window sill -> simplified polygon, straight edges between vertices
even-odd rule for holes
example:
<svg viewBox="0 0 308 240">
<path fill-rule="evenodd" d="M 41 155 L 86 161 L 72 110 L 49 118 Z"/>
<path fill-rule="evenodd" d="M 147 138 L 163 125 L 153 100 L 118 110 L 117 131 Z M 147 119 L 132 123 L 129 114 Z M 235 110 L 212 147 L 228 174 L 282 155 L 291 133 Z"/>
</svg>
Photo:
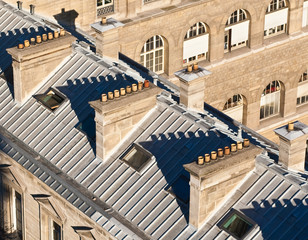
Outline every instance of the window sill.
<svg viewBox="0 0 308 240">
<path fill-rule="evenodd" d="M 231 51 L 224 54 L 224 58 L 229 60 L 230 59 L 240 56 L 246 53 L 248 53 L 252 50 L 247 46 L 243 46 L 243 47 L 232 50 Z"/>
<path fill-rule="evenodd" d="M 280 44 L 282 42 L 289 40 L 289 35 L 286 33 L 283 33 L 275 35 L 271 36 L 267 37 L 269 38 L 264 38 L 264 45 L 267 46 L 273 44 Z"/>
<path fill-rule="evenodd" d="M 300 105 L 296 105 L 296 114 L 300 114 L 308 111 L 308 102 L 305 103 Z"/>
<path fill-rule="evenodd" d="M 260 130 L 265 127 L 267 127 L 271 125 L 279 122 L 284 120 L 284 119 L 280 114 L 280 113 L 273 115 L 269 117 L 262 119 L 260 119 L 259 126 L 258 130 Z"/>
</svg>

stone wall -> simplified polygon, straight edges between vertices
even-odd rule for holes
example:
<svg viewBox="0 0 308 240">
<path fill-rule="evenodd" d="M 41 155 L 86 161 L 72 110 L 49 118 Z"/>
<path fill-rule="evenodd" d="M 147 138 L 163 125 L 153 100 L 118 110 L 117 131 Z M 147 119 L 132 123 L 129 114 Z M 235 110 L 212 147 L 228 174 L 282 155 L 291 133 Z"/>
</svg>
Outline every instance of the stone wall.
<svg viewBox="0 0 308 240">
<path fill-rule="evenodd" d="M 19 191 L 22 190 L 23 225 L 24 239 L 45 239 L 40 229 L 40 211 L 42 211 L 42 207 L 39 207 L 39 201 L 35 200 L 34 195 L 50 195 L 48 199 L 52 205 L 51 209 L 46 205 L 47 212 L 53 208 L 58 212 L 61 219 L 57 219 L 58 223 L 62 228 L 62 239 L 67 240 L 79 240 L 81 235 L 79 234 L 85 234 L 85 230 L 81 233 L 77 234 L 73 227 L 90 227 L 89 231 L 95 239 L 109 240 L 114 239 L 111 235 L 100 226 L 82 213 L 81 211 L 77 209 L 46 185 L 26 170 L 16 162 L 0 151 L 0 163 L 2 167 L 4 163 L 10 165 L 9 170 L 18 182 L 16 184 L 20 185 Z M 92 238 L 81 238 L 84 239 L 94 239 Z"/>
</svg>

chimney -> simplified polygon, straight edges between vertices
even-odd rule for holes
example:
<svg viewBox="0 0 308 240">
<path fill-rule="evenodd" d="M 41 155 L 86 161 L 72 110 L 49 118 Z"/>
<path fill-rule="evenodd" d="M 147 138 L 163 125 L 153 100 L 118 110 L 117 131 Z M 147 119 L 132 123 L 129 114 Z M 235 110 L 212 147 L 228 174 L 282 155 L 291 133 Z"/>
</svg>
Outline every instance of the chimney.
<svg viewBox="0 0 308 240">
<path fill-rule="evenodd" d="M 218 150 L 218 156 L 216 155 L 216 151 L 212 151 L 210 159 L 208 153 L 205 154 L 205 161 L 200 161 L 200 156 L 197 161 L 183 166 L 190 174 L 190 190 L 189 223 L 195 227 L 200 228 L 208 217 L 219 205 L 224 199 L 226 195 L 232 191 L 238 184 L 250 171 L 254 169 L 255 163 L 255 157 L 263 151 L 250 143 L 249 145 L 249 140 L 245 138 L 244 143 L 240 143 L 232 145 L 232 149 L 236 151 L 230 151 L 230 147 L 221 146 Z M 236 147 L 240 146 L 239 149 Z"/>
<path fill-rule="evenodd" d="M 100 159 L 105 160 L 115 147 L 137 124 L 156 104 L 156 97 L 162 90 L 146 80 L 144 83 L 140 82 L 131 86 L 127 86 L 126 89 L 122 88 L 102 95 L 101 99 L 89 103 L 95 110 L 96 134 L 96 151 L 97 155 Z"/>
<path fill-rule="evenodd" d="M 188 109 L 192 109 L 196 111 L 203 111 L 204 107 L 205 91 L 205 79 L 212 73 L 203 68 L 198 66 L 198 64 L 188 65 L 187 68 L 176 72 L 175 76 L 179 78 L 180 82 L 180 103 L 184 104 Z"/>
<path fill-rule="evenodd" d="M 61 30 L 60 35 L 57 31 L 51 34 L 45 34 L 36 36 L 36 38 L 32 38 L 24 41 L 24 43 L 20 43 L 17 47 L 7 49 L 7 51 L 12 57 L 14 92 L 14 97 L 17 104 L 21 105 L 41 86 L 48 75 L 68 56 L 73 52 L 71 46 L 76 38 L 68 34 L 65 34 L 65 30 Z"/>
<path fill-rule="evenodd" d="M 112 57 L 113 58 L 117 59 L 118 57 L 120 43 L 119 44 L 120 39 L 119 35 L 121 30 L 124 25 L 124 24 L 112 18 L 111 18 L 106 19 L 104 16 L 100 21 L 90 25 L 95 30 L 96 34 L 96 52 L 102 56 Z"/>
<path fill-rule="evenodd" d="M 276 129 L 274 131 L 278 136 L 280 140 L 279 149 L 279 161 L 288 169 L 292 169 L 298 171 L 305 171 L 305 161 L 307 144 L 308 132 L 308 126 L 303 123 L 296 121 L 295 123 L 291 122 L 286 125 Z"/>
</svg>

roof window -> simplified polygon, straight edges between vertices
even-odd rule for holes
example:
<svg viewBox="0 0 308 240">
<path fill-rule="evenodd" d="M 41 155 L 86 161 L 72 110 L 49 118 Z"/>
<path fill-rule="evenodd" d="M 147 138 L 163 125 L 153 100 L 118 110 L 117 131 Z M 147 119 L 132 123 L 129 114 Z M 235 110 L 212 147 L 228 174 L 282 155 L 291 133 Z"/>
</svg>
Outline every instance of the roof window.
<svg viewBox="0 0 308 240">
<path fill-rule="evenodd" d="M 57 109 L 62 103 L 64 101 L 64 97 L 63 97 L 58 93 L 55 90 L 51 89 L 50 90 L 46 92 L 48 93 L 38 95 L 37 94 L 36 99 L 40 101 L 40 102 L 51 110 L 53 111 Z"/>
<path fill-rule="evenodd" d="M 256 225 L 253 221 L 248 219 L 247 217 L 235 210 L 232 210 L 228 215 L 224 221 L 220 225 L 221 228 L 237 239 L 244 239 L 247 235 L 253 228 Z"/>
<path fill-rule="evenodd" d="M 135 144 L 127 151 L 127 152 L 122 159 L 124 161 L 137 171 L 140 172 L 146 165 L 152 157 L 152 155 L 147 151 L 140 146 Z"/>
</svg>

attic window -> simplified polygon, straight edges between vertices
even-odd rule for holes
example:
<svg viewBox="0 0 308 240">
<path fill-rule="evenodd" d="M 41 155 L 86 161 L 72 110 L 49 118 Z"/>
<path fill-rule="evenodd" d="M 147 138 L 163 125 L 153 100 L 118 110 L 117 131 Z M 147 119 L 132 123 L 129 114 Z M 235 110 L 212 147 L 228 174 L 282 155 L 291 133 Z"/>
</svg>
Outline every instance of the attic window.
<svg viewBox="0 0 308 240">
<path fill-rule="evenodd" d="M 127 152 L 122 159 L 124 161 L 137 171 L 140 172 L 142 169 L 149 161 L 152 157 L 152 155 L 140 146 L 135 144 L 127 151 Z"/>
<path fill-rule="evenodd" d="M 37 95 L 36 97 L 40 102 L 51 110 L 53 111 L 57 109 L 62 103 L 64 101 L 64 97 L 63 97 L 58 93 L 55 91 L 51 89 L 45 94 Z"/>
<path fill-rule="evenodd" d="M 221 228 L 237 239 L 244 239 L 247 234 L 252 230 L 255 225 L 255 224 L 252 220 L 248 220 L 248 218 L 242 214 L 235 210 L 233 210 L 227 217 L 220 226 Z"/>
</svg>

